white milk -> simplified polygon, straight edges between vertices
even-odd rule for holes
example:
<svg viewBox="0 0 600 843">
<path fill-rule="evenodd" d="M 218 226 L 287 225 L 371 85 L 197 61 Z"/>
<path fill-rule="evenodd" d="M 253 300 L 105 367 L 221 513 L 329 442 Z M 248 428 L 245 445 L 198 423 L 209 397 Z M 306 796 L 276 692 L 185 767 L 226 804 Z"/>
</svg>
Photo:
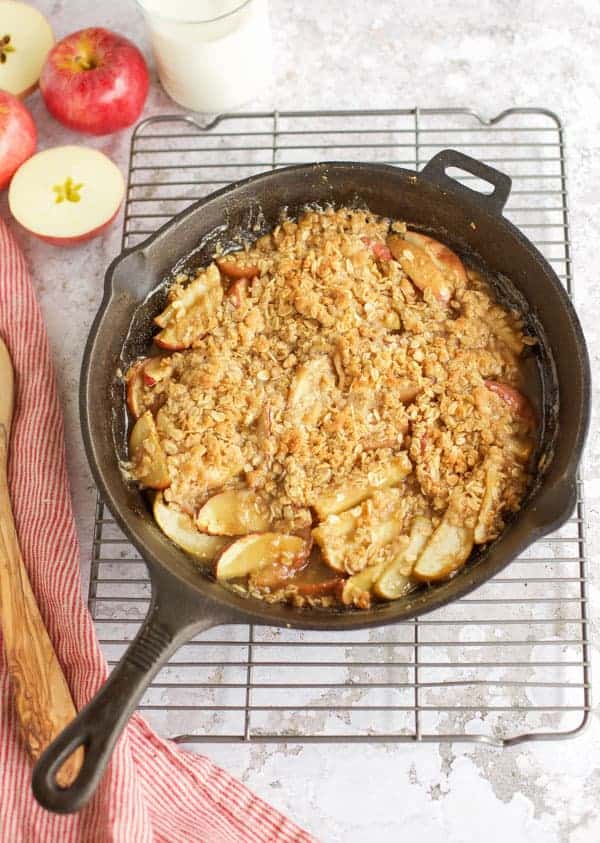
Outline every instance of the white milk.
<svg viewBox="0 0 600 843">
<path fill-rule="evenodd" d="M 259 95 L 269 83 L 272 71 L 272 48 L 266 0 L 153 0 L 138 0 L 145 14 L 162 85 L 171 98 L 188 109 L 203 112 L 221 112 L 238 106 Z"/>
</svg>

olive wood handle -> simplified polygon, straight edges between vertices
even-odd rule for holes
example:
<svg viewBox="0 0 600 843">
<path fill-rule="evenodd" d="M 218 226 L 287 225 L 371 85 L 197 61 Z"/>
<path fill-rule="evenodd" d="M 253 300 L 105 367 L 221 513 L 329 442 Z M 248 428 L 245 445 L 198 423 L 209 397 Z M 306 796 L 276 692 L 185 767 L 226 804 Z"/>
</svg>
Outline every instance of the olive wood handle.
<svg viewBox="0 0 600 843">
<path fill-rule="evenodd" d="M 7 479 L 8 437 L 5 425 L 0 423 L 0 601 L 2 616 L 2 629 L 6 658 L 13 685 L 15 701 L 21 732 L 31 757 L 35 761 L 60 732 L 74 719 L 77 713 L 68 686 L 37 605 L 20 550 L 11 506 Z M 65 763 L 58 774 L 59 783 L 66 787 L 76 778 L 83 761 L 83 749 L 79 748 Z"/>
</svg>

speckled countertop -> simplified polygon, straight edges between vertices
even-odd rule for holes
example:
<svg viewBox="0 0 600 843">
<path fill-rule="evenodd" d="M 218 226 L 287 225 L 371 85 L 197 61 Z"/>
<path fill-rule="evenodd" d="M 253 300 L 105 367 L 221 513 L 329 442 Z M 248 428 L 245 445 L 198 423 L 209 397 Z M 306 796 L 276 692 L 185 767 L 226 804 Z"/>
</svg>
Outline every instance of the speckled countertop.
<svg viewBox="0 0 600 843">
<path fill-rule="evenodd" d="M 557 112 L 566 124 L 573 261 L 579 306 L 594 366 L 600 354 L 600 294 L 597 285 L 597 232 L 600 215 L 600 89 L 597 72 L 600 14 L 597 0 L 422 0 L 418 3 L 352 0 L 332 2 L 271 0 L 276 53 L 275 88 L 248 106 L 263 109 L 437 106 L 469 106 L 489 117 L 510 106 L 544 106 Z M 562 743 L 527 744 L 501 750 L 480 745 L 450 744 L 408 745 L 208 746 L 207 753 L 324 841 L 394 841 L 403 838 L 436 843 L 527 841 L 531 843 L 591 843 L 600 839 L 600 720 L 597 706 L 583 735 Z M 47 246 L 16 230 L 28 258 L 49 331 L 66 419 L 68 459 L 77 523 L 82 542 L 82 567 L 87 577 L 95 492 L 83 453 L 77 411 L 77 386 L 80 360 L 87 331 L 100 300 L 104 268 L 120 249 L 120 230 L 117 224 L 107 235 L 69 253 Z M 86 25 L 103 24 L 133 38 L 150 57 L 143 23 L 133 0 L 107 0 L 99 14 L 92 0 L 34 0 L 61 36 Z M 600 441 L 597 422 L 591 432 L 584 469 L 588 505 L 591 615 L 595 676 L 600 678 L 600 578 L 594 562 L 600 557 Z M 79 140 L 48 117 L 38 93 L 29 100 L 40 131 L 42 147 Z M 125 168 L 129 139 L 129 131 L 93 142 Z M 149 115 L 178 111 L 155 82 L 144 114 Z M 7 216 L 5 200 L 0 198 L 0 214 Z"/>
</svg>

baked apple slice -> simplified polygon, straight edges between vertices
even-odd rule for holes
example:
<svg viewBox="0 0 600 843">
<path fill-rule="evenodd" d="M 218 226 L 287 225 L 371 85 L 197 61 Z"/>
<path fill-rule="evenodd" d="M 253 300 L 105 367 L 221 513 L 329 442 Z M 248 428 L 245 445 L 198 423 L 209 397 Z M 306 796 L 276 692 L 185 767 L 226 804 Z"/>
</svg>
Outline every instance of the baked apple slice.
<svg viewBox="0 0 600 843">
<path fill-rule="evenodd" d="M 492 380 L 486 380 L 485 385 L 488 390 L 496 394 L 502 401 L 508 405 L 515 415 L 530 429 L 536 428 L 536 419 L 534 410 L 528 398 L 518 390 L 510 385 Z"/>
<path fill-rule="evenodd" d="M 130 456 L 133 463 L 133 472 L 139 484 L 144 487 L 160 490 L 167 488 L 171 483 L 166 456 L 162 448 L 158 435 L 154 419 L 150 411 L 146 411 L 137 420 L 131 432 L 129 443 Z"/>
<path fill-rule="evenodd" d="M 320 561 L 304 559 L 299 557 L 296 567 L 291 568 L 280 565 L 272 565 L 250 574 L 249 584 L 255 588 L 262 589 L 268 589 L 271 593 L 282 588 L 293 586 L 297 594 L 306 597 L 314 598 L 341 595 L 346 578 L 334 573 Z"/>
<path fill-rule="evenodd" d="M 367 248 L 373 255 L 376 260 L 384 261 L 388 261 L 392 259 L 392 254 L 389 248 L 384 242 L 367 236 L 364 236 L 360 238 Z"/>
<path fill-rule="evenodd" d="M 407 231 L 404 235 L 405 240 L 412 244 L 421 248 L 428 254 L 441 272 L 447 276 L 454 280 L 455 285 L 465 286 L 468 280 L 464 266 L 457 254 L 444 244 L 426 235 L 411 231 Z"/>
<path fill-rule="evenodd" d="M 222 258 L 217 259 L 216 263 L 220 271 L 228 278 L 233 281 L 244 279 L 251 279 L 259 274 L 259 270 L 257 266 L 253 264 L 245 264 L 243 257 L 241 262 L 235 259 L 231 256 L 227 256 Z M 243 253 L 235 253 L 240 255 L 243 256 Z"/>
<path fill-rule="evenodd" d="M 143 396 L 144 382 L 142 374 L 145 360 L 138 360 L 129 369 L 126 376 L 126 391 L 127 405 L 130 412 L 135 419 L 139 418 L 144 410 Z"/>
<path fill-rule="evenodd" d="M 173 367 L 165 358 L 153 357 L 136 361 L 129 369 L 126 376 L 126 394 L 128 408 L 134 418 L 139 418 L 145 410 L 144 393 L 145 389 L 153 387 L 161 380 L 171 375 Z"/>
<path fill-rule="evenodd" d="M 419 581 L 432 582 L 446 579 L 461 567 L 467 560 L 474 545 L 474 533 L 473 529 L 455 524 L 451 520 L 447 511 L 441 522 L 426 544 L 413 569 L 412 576 Z"/>
<path fill-rule="evenodd" d="M 210 536 L 199 531 L 196 527 L 191 517 L 179 511 L 168 506 L 164 501 L 162 493 L 157 493 L 153 505 L 153 514 L 157 524 L 167 537 L 187 553 L 199 560 L 207 561 L 212 560 L 228 541 L 227 539 L 219 536 Z"/>
<path fill-rule="evenodd" d="M 374 585 L 385 569 L 385 563 L 380 563 L 367 567 L 360 572 L 349 577 L 345 582 L 342 593 L 342 602 L 346 605 L 354 605 L 359 608 L 364 609 L 369 608 L 371 604 L 371 592 Z"/>
<path fill-rule="evenodd" d="M 232 536 L 239 536 L 251 533 L 257 533 L 268 531 L 271 523 L 270 514 L 265 502 L 253 491 L 246 489 L 232 489 L 217 494 L 208 499 L 197 514 L 196 521 L 197 527 L 202 531 L 213 535 Z"/>
<path fill-rule="evenodd" d="M 395 541 L 401 534 L 403 525 L 402 520 L 393 517 L 383 517 L 378 520 L 374 519 L 368 526 L 368 546 L 365 547 L 365 535 L 358 535 L 359 528 L 365 526 L 363 508 L 359 506 L 343 513 L 330 516 L 312 531 L 313 540 L 319 545 L 324 561 L 335 571 L 353 574 L 363 570 L 368 561 L 365 550 L 371 558 L 376 555 L 377 551 Z"/>
<path fill-rule="evenodd" d="M 312 530 L 312 537 L 319 546 L 324 560 L 329 567 L 336 571 L 345 572 L 344 561 L 348 548 L 350 537 L 355 530 L 361 511 L 360 506 L 338 514 L 333 514 Z"/>
<path fill-rule="evenodd" d="M 303 564 L 309 552 L 309 546 L 301 537 L 273 532 L 265 532 L 247 535 L 237 539 L 226 547 L 220 554 L 216 562 L 215 572 L 218 579 L 227 580 L 243 578 L 266 567 L 279 566 L 293 569 Z"/>
<path fill-rule="evenodd" d="M 411 242 L 397 234 L 390 234 L 387 240 L 387 244 L 393 256 L 398 262 L 415 286 L 423 292 L 430 290 L 438 301 L 445 304 L 451 299 L 453 291 L 453 285 L 438 266 L 429 252 L 421 245 Z"/>
<path fill-rule="evenodd" d="M 479 545 L 491 540 L 495 515 L 498 511 L 502 490 L 498 459 L 489 458 L 487 462 L 485 477 L 485 489 L 474 534 L 474 541 Z"/>
<path fill-rule="evenodd" d="M 173 367 L 166 357 L 151 357 L 146 360 L 141 370 L 143 381 L 145 385 L 150 387 L 154 386 L 162 380 L 172 375 Z"/>
<path fill-rule="evenodd" d="M 216 316 L 223 297 L 220 273 L 215 264 L 211 265 L 189 284 L 153 321 L 163 329 L 154 338 L 155 343 L 160 347 L 167 350 L 182 350 L 191 346 L 195 340 L 199 339 L 212 329 L 216 323 Z"/>
<path fill-rule="evenodd" d="M 327 395 L 335 386 L 335 374 L 333 364 L 328 355 L 321 355 L 301 364 L 296 370 L 290 386 L 288 397 L 288 409 L 297 421 L 306 424 L 315 424 L 323 413 L 327 405 Z"/>
<path fill-rule="evenodd" d="M 331 571 L 329 576 L 318 579 L 304 579 L 302 573 L 299 580 L 294 579 L 293 582 L 297 589 L 298 594 L 306 597 L 313 598 L 341 595 L 346 578 L 341 576 L 332 575 Z"/>
<path fill-rule="evenodd" d="M 348 480 L 322 493 L 312 504 L 319 518 L 323 519 L 333 514 L 337 514 L 347 510 L 371 496 L 376 490 L 396 485 L 402 482 L 412 472 L 412 465 L 406 452 L 401 452 L 375 471 L 371 472 L 365 479 L 356 481 Z"/>
<path fill-rule="evenodd" d="M 430 520 L 422 516 L 416 516 L 413 520 L 408 544 L 405 550 L 400 552 L 395 560 L 384 568 L 374 585 L 374 591 L 380 597 L 387 600 L 397 599 L 407 593 L 414 588 L 414 584 L 410 577 L 415 562 L 423 550 L 433 531 L 433 526 Z"/>
<path fill-rule="evenodd" d="M 239 278 L 231 283 L 226 293 L 227 300 L 230 300 L 234 307 L 238 309 L 248 302 L 248 278 Z"/>
</svg>

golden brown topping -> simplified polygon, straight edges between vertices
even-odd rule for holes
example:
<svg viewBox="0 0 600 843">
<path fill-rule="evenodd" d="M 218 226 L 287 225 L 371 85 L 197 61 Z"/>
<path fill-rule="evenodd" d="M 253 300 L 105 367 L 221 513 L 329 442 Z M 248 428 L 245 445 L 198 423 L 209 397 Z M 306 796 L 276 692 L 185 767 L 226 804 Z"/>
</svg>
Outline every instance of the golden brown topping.
<svg viewBox="0 0 600 843">
<path fill-rule="evenodd" d="M 444 244 L 363 210 L 309 211 L 296 221 L 285 220 L 251 247 L 222 256 L 191 279 L 179 276 L 169 294 L 168 307 L 154 320 L 161 329 L 155 343 L 170 353 L 133 364 L 127 376 L 127 399 L 132 415 L 138 418 L 131 444 L 132 472 L 142 486 L 162 489 L 160 516 L 181 546 L 205 548 L 208 534 L 242 536 L 222 554 L 217 573 L 221 579 L 245 578 L 244 588 L 271 601 L 288 599 L 299 605 L 331 605 L 339 601 L 364 609 L 375 599 L 398 599 L 410 590 L 417 579 L 431 581 L 449 576 L 463 564 L 473 545 L 494 539 L 503 528 L 505 511 L 517 511 L 529 481 L 526 466 L 534 446 L 535 414 L 522 392 L 521 351 L 535 340 L 524 335 L 521 317 L 498 304 L 485 281 Z M 316 541 L 309 563 L 307 533 Z"/>
</svg>

